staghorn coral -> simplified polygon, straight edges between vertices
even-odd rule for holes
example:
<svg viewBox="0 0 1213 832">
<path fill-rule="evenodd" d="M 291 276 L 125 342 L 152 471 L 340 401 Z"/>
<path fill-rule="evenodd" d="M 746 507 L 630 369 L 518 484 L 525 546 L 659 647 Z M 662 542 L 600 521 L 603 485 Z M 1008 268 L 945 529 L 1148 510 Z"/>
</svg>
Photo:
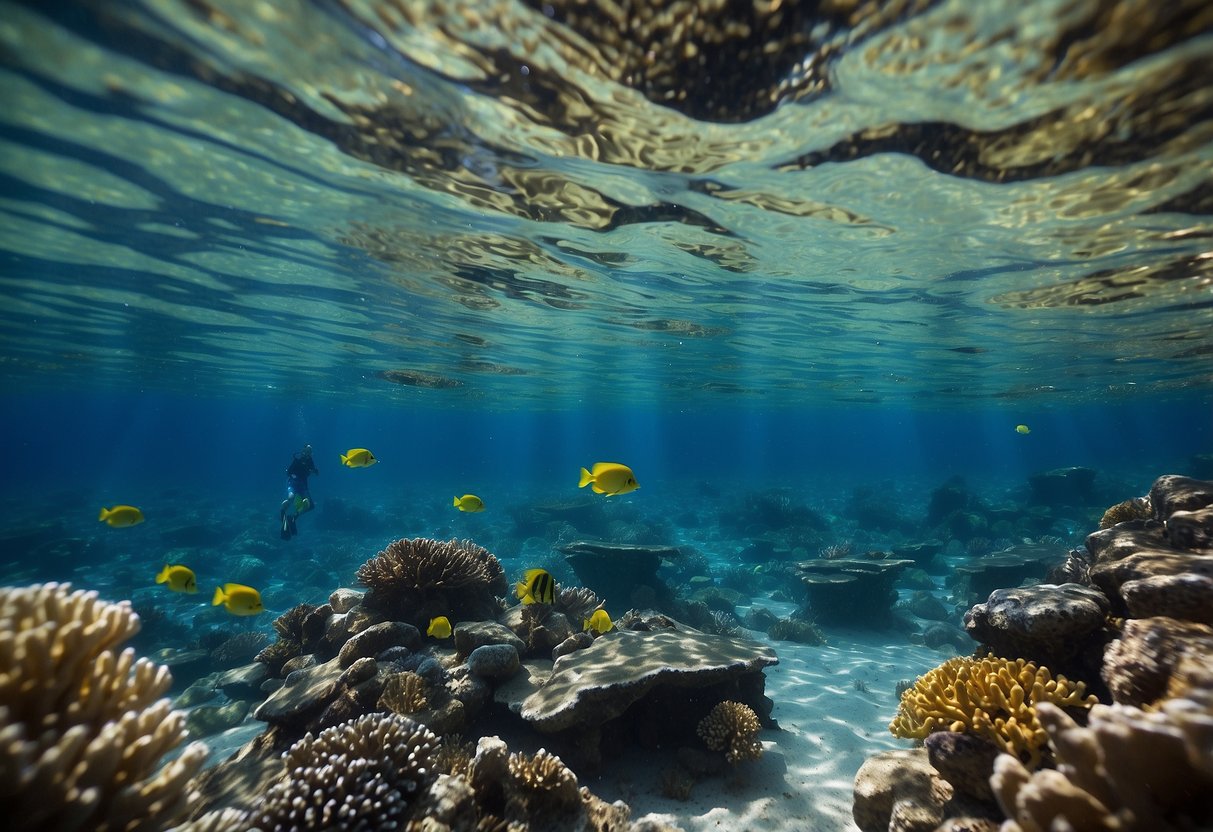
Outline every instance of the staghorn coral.
<svg viewBox="0 0 1213 832">
<path fill-rule="evenodd" d="M 370 589 L 363 604 L 423 628 L 433 615 L 446 615 L 453 620 L 494 618 L 500 610 L 495 597 L 505 595 L 507 584 L 504 571 L 496 557 L 470 540 L 437 541 L 425 538 L 398 539 L 359 567 L 356 574 L 358 581 Z"/>
<path fill-rule="evenodd" d="M 1104 530 L 1126 521 L 1138 519 L 1148 519 L 1153 516 L 1153 512 L 1150 497 L 1146 496 L 1126 500 L 1107 509 L 1102 516 L 1099 525 L 1099 529 Z"/>
<path fill-rule="evenodd" d="M 1085 686 L 1082 682 L 1072 683 L 1060 675 L 1054 680 L 1047 669 L 1021 659 L 1015 661 L 993 657 L 980 659 L 957 657 L 947 661 L 917 679 L 914 685 L 902 694 L 898 713 L 888 728 L 896 737 L 922 739 L 934 731 L 968 732 L 984 737 L 1033 768 L 1040 764 L 1046 738 L 1037 716 L 1037 705 L 1044 702 L 1070 707 L 1089 707 L 1097 702 L 1094 696 L 1083 697 Z"/>
<path fill-rule="evenodd" d="M 366 830 L 397 828 L 406 818 L 408 810 L 415 797 L 429 788 L 436 776 L 434 761 L 439 743 L 437 736 L 412 719 L 392 714 L 372 713 L 324 730 L 317 735 L 307 734 L 283 755 L 288 775 L 271 787 L 253 812 L 250 825 L 264 831 L 303 829 Z"/>
<path fill-rule="evenodd" d="M 726 750 L 726 760 L 735 764 L 744 760 L 756 760 L 763 754 L 763 746 L 756 736 L 761 727 L 757 714 L 747 705 L 732 701 L 724 701 L 717 704 L 709 714 L 700 721 L 697 728 L 698 735 L 712 751 Z"/>
<path fill-rule="evenodd" d="M 385 681 L 378 703 L 378 707 L 386 709 L 396 714 L 406 716 L 426 709 L 428 705 L 425 680 L 416 673 L 406 671 L 404 672 L 391 674 Z"/>
<path fill-rule="evenodd" d="M 172 683 L 168 668 L 134 656 L 133 649 L 117 650 L 139 630 L 140 621 L 127 602 L 110 603 L 99 600 L 97 592 L 72 591 L 69 584 L 50 583 L 23 588 L 0 588 L 0 753 L 0 808 L 10 829 L 127 830 L 161 829 L 185 813 L 194 797 L 187 784 L 207 756 L 206 745 L 194 742 L 174 761 L 158 771 L 159 759 L 185 739 L 184 719 L 162 696 Z"/>
<path fill-rule="evenodd" d="M 512 803 L 519 804 L 507 810 L 507 817 L 531 817 L 537 820 L 542 815 L 549 823 L 565 812 L 580 809 L 581 803 L 579 784 L 576 775 L 556 756 L 541 748 L 533 755 L 514 753 L 508 757 L 508 770 L 514 787 Z"/>
</svg>

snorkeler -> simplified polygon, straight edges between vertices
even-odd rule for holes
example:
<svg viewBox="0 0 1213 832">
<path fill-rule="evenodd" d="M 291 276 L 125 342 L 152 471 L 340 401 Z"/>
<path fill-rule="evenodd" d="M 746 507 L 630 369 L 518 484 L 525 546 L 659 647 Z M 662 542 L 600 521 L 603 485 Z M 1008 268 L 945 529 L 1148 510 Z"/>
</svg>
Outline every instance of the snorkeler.
<svg viewBox="0 0 1213 832">
<path fill-rule="evenodd" d="M 288 479 L 287 488 L 287 499 L 283 501 L 280 512 L 281 538 L 287 541 L 297 533 L 296 520 L 299 515 L 311 510 L 314 506 L 308 490 L 308 478 L 310 474 L 319 474 L 318 470 L 314 464 L 311 445 L 306 445 L 301 452 L 293 455 L 292 461 L 286 471 Z"/>
</svg>

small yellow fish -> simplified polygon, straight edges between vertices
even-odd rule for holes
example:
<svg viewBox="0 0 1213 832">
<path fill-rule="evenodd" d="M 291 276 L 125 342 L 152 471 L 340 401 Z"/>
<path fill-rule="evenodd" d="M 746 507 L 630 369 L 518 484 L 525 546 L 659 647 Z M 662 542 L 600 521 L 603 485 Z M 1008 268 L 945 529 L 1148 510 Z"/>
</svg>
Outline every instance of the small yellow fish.
<svg viewBox="0 0 1213 832">
<path fill-rule="evenodd" d="M 450 637 L 452 633 L 452 627 L 449 619 L 445 616 L 438 616 L 431 619 L 426 632 L 427 636 L 431 636 L 441 640 Z"/>
<path fill-rule="evenodd" d="M 461 497 L 454 497 L 453 506 L 464 512 L 474 513 L 484 511 L 484 506 L 483 502 L 478 496 L 471 494 L 466 494 Z"/>
<path fill-rule="evenodd" d="M 155 580 L 156 584 L 166 584 L 171 591 L 193 594 L 197 592 L 196 579 L 194 572 L 186 566 L 179 564 L 166 564 L 156 576 Z"/>
<path fill-rule="evenodd" d="M 143 522 L 145 518 L 142 512 L 137 507 L 126 505 L 116 505 L 111 509 L 101 508 L 98 520 L 105 522 L 112 527 L 127 527 L 136 525 Z"/>
<path fill-rule="evenodd" d="M 232 615 L 243 616 L 257 615 L 265 611 L 258 590 L 243 584 L 228 583 L 216 588 L 212 601 L 213 607 L 222 604 Z"/>
<path fill-rule="evenodd" d="M 554 589 L 554 579 L 545 569 L 528 569 L 523 580 L 516 584 L 516 596 L 526 605 L 535 603 L 552 604 L 555 598 Z"/>
<path fill-rule="evenodd" d="M 594 612 L 590 618 L 583 620 L 583 631 L 589 630 L 593 630 L 600 634 L 604 634 L 612 629 L 613 625 L 608 613 L 604 609 L 599 609 Z"/>
<path fill-rule="evenodd" d="M 347 467 L 354 468 L 367 467 L 379 462 L 370 450 L 359 448 L 349 450 L 344 454 L 339 454 L 341 463 Z"/>
<path fill-rule="evenodd" d="M 639 488 L 633 472 L 628 466 L 619 463 L 599 462 L 594 464 L 592 471 L 581 467 L 580 474 L 579 488 L 592 484 L 593 492 L 610 496 L 629 493 Z"/>
<path fill-rule="evenodd" d="M 1024 424 L 1020 424 L 1015 427 L 1016 432 L 1022 435 L 1027 435 L 1031 433 L 1030 428 Z"/>
</svg>

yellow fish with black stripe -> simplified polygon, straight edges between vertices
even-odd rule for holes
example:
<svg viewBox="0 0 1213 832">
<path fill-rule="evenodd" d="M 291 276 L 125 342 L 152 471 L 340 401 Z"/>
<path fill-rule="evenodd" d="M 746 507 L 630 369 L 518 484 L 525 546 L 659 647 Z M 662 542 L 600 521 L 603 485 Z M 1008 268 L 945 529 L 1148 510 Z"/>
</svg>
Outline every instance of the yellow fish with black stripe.
<svg viewBox="0 0 1213 832">
<path fill-rule="evenodd" d="M 213 606 L 223 605 L 229 613 L 239 616 L 248 616 L 261 614 L 264 610 L 259 591 L 254 588 L 245 585 L 234 583 L 227 583 L 220 587 L 216 587 L 212 602 Z"/>
<path fill-rule="evenodd" d="M 605 462 L 594 463 L 593 469 L 580 468 L 579 489 L 591 484 L 593 493 L 604 494 L 608 496 L 627 494 L 639 488 L 634 474 L 628 466 L 619 463 Z"/>
<path fill-rule="evenodd" d="M 197 592 L 196 579 L 194 572 L 186 566 L 179 564 L 166 564 L 156 576 L 155 580 L 156 584 L 167 584 L 168 590 L 192 594 Z"/>
<path fill-rule="evenodd" d="M 554 579 L 546 570 L 538 568 L 526 571 L 524 579 L 516 584 L 516 596 L 526 605 L 537 603 L 546 604 L 553 604 L 555 597 L 554 589 L 555 585 Z"/>
</svg>

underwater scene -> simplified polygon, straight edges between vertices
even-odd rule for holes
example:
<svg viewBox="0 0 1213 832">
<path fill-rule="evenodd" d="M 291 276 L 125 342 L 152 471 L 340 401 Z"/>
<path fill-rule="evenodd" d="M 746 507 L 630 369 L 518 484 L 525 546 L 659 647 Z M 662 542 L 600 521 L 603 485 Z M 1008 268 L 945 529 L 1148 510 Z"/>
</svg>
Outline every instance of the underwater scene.
<svg viewBox="0 0 1213 832">
<path fill-rule="evenodd" d="M 1041 832 L 1213 830 L 1213 73 L 1213 4 L 1135 0 L 666 0 L 0 0 L 0 622 L 0 808 L 12 830 L 412 830 L 416 832 Z"/>
</svg>

